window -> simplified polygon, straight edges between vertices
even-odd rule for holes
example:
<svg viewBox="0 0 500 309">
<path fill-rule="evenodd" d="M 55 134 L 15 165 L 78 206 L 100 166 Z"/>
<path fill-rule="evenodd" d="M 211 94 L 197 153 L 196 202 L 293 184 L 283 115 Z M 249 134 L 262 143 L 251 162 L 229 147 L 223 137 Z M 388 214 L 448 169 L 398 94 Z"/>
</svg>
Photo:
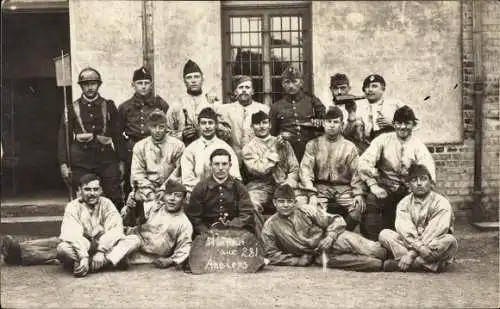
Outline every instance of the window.
<svg viewBox="0 0 500 309">
<path fill-rule="evenodd" d="M 310 7 L 307 3 L 289 7 L 279 3 L 266 8 L 250 6 L 231 6 L 223 3 L 222 13 L 223 53 L 223 73 L 225 101 L 230 101 L 233 89 L 233 81 L 240 75 L 248 75 L 252 77 L 255 91 L 254 100 L 270 105 L 282 98 L 281 74 L 286 67 L 291 64 L 299 68 L 305 74 L 304 87 L 306 91 L 312 91 L 311 74 Z"/>
</svg>

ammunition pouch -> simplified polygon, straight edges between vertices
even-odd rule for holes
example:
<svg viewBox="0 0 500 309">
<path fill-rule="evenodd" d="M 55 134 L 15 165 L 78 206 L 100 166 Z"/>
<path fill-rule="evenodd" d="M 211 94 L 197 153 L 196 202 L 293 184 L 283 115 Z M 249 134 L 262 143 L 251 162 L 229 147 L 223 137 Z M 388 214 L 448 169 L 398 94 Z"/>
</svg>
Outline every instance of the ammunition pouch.
<svg viewBox="0 0 500 309">
<path fill-rule="evenodd" d="M 112 138 L 107 136 L 101 135 L 96 135 L 96 138 L 99 143 L 103 145 L 112 145 Z"/>
<path fill-rule="evenodd" d="M 94 138 L 94 134 L 90 133 L 77 133 L 79 134 L 75 134 L 75 140 L 78 142 L 83 143 L 87 143 L 91 142 Z"/>
</svg>

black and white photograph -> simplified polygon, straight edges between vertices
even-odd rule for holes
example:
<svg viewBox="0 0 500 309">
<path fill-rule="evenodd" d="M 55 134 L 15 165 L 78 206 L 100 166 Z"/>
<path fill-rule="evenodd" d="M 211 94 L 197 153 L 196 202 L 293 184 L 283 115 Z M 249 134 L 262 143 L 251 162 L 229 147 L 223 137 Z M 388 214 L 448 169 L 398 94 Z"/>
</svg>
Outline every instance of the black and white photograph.
<svg viewBox="0 0 500 309">
<path fill-rule="evenodd" d="M 402 0 L 178 1 L 156 0 L 1 0 L 1 83 L 0 308 L 299 308 L 500 308 L 499 236 L 500 180 L 500 0 Z"/>
</svg>

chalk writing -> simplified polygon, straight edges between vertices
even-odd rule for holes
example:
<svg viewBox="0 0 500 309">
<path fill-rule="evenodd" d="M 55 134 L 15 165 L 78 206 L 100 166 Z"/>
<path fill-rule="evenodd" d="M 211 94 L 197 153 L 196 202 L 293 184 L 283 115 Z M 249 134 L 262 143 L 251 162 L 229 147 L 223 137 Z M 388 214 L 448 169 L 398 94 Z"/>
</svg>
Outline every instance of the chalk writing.
<svg viewBox="0 0 500 309">
<path fill-rule="evenodd" d="M 244 245 L 245 242 L 244 239 L 220 236 L 209 236 L 204 244 L 208 247 L 234 247 Z"/>
<path fill-rule="evenodd" d="M 247 270 L 249 264 L 245 261 L 232 261 L 228 260 L 224 261 L 221 261 L 220 258 L 217 260 L 213 259 L 213 257 L 210 257 L 207 262 L 205 266 L 205 270 L 213 272 L 214 271 L 235 271 L 233 272 L 243 271 Z"/>
<path fill-rule="evenodd" d="M 248 231 L 227 229 L 225 230 L 217 230 L 210 234 L 206 233 L 196 237 L 191 248 L 189 261 L 193 274 L 227 272 L 249 273 L 258 271 L 265 265 L 263 257 L 263 250 L 261 245 L 255 236 Z"/>
</svg>

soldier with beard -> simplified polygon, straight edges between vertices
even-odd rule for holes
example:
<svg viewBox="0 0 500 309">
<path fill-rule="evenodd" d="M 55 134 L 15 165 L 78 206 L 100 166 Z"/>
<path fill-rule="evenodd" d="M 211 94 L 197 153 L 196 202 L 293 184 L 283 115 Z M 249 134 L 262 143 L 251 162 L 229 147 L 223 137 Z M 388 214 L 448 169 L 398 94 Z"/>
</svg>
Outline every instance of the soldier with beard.
<svg viewBox="0 0 500 309">
<path fill-rule="evenodd" d="M 240 76 L 235 82 L 235 88 L 234 92 L 237 102 L 222 105 L 222 106 L 219 110 L 221 119 L 220 120 L 221 124 L 227 126 L 230 131 L 231 141 L 230 145 L 232 146 L 240 161 L 241 166 L 241 154 L 243 146 L 247 144 L 251 140 L 254 135 L 251 123 L 251 118 L 253 114 L 262 111 L 268 114 L 269 110 L 268 106 L 252 100 L 252 96 L 254 92 L 252 78 L 248 76 Z"/>
</svg>

